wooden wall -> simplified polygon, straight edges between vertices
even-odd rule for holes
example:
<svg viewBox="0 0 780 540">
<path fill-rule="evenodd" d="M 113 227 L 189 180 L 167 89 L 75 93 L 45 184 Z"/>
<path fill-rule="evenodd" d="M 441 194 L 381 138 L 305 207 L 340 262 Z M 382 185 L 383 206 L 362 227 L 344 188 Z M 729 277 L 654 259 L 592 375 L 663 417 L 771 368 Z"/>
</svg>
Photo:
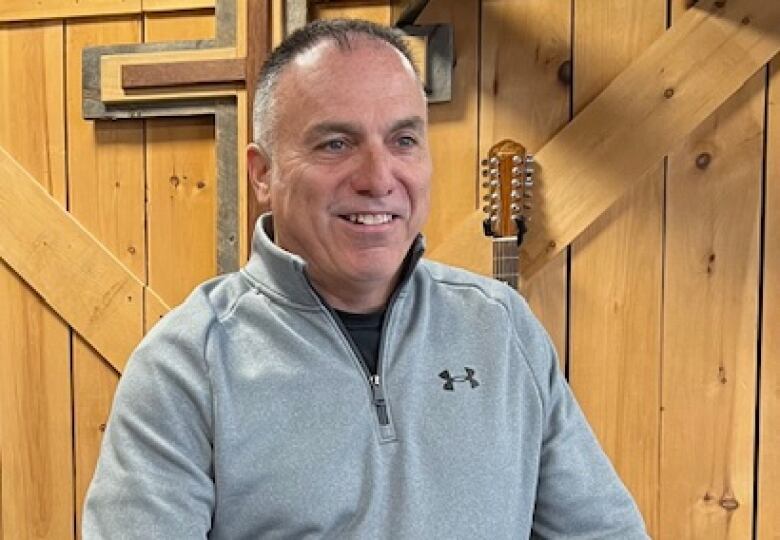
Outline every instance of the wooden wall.
<svg viewBox="0 0 780 540">
<path fill-rule="evenodd" d="M 45 186 L 68 210 L 140 280 L 147 283 L 171 306 L 180 302 L 194 285 L 215 274 L 215 188 L 216 170 L 213 117 L 114 121 L 87 121 L 82 118 L 81 89 L 81 50 L 88 46 L 214 37 L 214 9 L 75 18 L 42 22 L 10 22 L 0 25 L 0 144 Z M 1 476 L 0 539 L 44 538 L 61 539 L 77 537 L 84 495 L 92 476 L 104 427 L 119 375 L 4 264 L 0 273 L 0 317 L 4 328 L 0 342 L 0 465 Z"/>
<path fill-rule="evenodd" d="M 639 505 L 654 539 L 778 539 L 780 532 L 780 301 L 780 73 L 776 60 L 744 86 L 522 290 L 551 335 L 576 394 L 602 444 Z M 215 127 L 213 117 L 85 122 L 81 114 L 81 49 L 94 45 L 214 37 L 213 1 L 144 0 L 118 9 L 118 5 L 61 2 L 53 20 L 0 22 L 0 144 L 141 281 L 151 286 L 169 306 L 179 303 L 194 285 L 215 273 L 216 185 Z M 418 22 L 453 24 L 455 41 L 452 102 L 430 105 L 432 147 L 435 165 L 433 213 L 426 227 L 430 254 L 452 241 L 479 205 L 478 162 L 492 144 L 508 136 L 536 152 L 683 14 L 687 0 L 432 0 Z M 81 509 L 119 374 L 4 263 L 0 263 L 0 534 L 0 539 L 77 537 Z M 351 15 L 391 19 L 402 7 L 362 9 L 353 4 L 320 6 L 319 16 Z M 11 3 L 17 20 L 30 15 L 30 3 Z M 277 40 L 282 22 L 276 17 L 273 33 Z M 273 0 L 272 9 L 279 14 L 283 1 Z M 471 250 L 482 254 L 488 239 Z"/>
</svg>

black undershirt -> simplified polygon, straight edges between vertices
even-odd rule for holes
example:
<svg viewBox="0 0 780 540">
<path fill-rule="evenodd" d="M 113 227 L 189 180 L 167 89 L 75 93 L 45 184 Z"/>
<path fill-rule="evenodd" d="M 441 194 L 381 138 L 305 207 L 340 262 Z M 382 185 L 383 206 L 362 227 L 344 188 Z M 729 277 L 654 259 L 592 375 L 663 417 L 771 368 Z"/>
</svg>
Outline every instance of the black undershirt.
<svg viewBox="0 0 780 540">
<path fill-rule="evenodd" d="M 346 312 L 338 310 L 334 310 L 339 317 L 360 352 L 365 363 L 371 375 L 375 375 L 377 371 L 377 361 L 379 354 L 379 349 L 382 326 L 385 310 L 383 310 L 377 312 L 365 314 L 358 314 Z"/>
</svg>

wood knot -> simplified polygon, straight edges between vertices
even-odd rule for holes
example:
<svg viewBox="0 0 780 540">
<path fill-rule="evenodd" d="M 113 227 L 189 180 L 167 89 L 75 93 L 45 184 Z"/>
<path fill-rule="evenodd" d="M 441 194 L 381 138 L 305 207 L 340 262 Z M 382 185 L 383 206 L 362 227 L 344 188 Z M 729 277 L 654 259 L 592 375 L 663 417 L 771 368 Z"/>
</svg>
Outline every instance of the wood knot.
<svg viewBox="0 0 780 540">
<path fill-rule="evenodd" d="M 738 501 L 732 496 L 724 496 L 719 502 L 720 506 L 724 509 L 730 512 L 736 510 L 739 506 Z"/>
<path fill-rule="evenodd" d="M 131 254 L 135 254 L 136 252 L 136 248 L 133 246 L 129 246 L 127 249 L 127 251 Z"/>
<path fill-rule="evenodd" d="M 558 69 L 557 76 L 560 82 L 567 86 L 571 84 L 572 80 L 572 64 L 570 60 L 565 60 L 567 61 L 562 62 Z"/>
<path fill-rule="evenodd" d="M 710 254 L 707 258 L 707 267 L 706 272 L 711 275 L 714 271 L 714 263 L 716 259 L 716 255 L 714 253 L 710 253 Z"/>
<path fill-rule="evenodd" d="M 675 92 L 673 88 L 667 88 L 664 92 L 664 94 L 663 94 L 666 99 L 669 99 L 673 97 Z"/>
<path fill-rule="evenodd" d="M 706 503 L 712 502 L 711 501 L 715 498 L 708 492 L 706 492 L 703 497 L 703 501 Z"/>
<path fill-rule="evenodd" d="M 180 180 L 178 176 L 174 175 L 170 177 L 169 180 L 171 184 L 174 188 L 178 187 L 180 183 Z"/>
<path fill-rule="evenodd" d="M 550 241 L 547 246 L 547 251 L 553 251 L 557 246 L 556 242 L 554 241 Z"/>
<path fill-rule="evenodd" d="M 752 22 L 750 17 L 748 16 L 746 16 L 741 19 L 741 24 L 744 25 L 748 25 Z"/>
<path fill-rule="evenodd" d="M 726 0 L 718 0 L 714 2 L 714 6 L 717 8 L 722 9 L 726 4 L 727 3 Z"/>
<path fill-rule="evenodd" d="M 98 425 L 98 428 L 100 432 L 105 432 L 106 428 L 107 427 L 105 423 L 102 423 Z"/>
<path fill-rule="evenodd" d="M 207 184 L 203 181 L 198 181 L 196 185 L 198 189 L 203 189 L 206 185 Z"/>
<path fill-rule="evenodd" d="M 711 154 L 707 152 L 702 152 L 697 156 L 695 160 L 695 164 L 698 169 L 703 170 L 707 168 L 711 162 Z"/>
</svg>

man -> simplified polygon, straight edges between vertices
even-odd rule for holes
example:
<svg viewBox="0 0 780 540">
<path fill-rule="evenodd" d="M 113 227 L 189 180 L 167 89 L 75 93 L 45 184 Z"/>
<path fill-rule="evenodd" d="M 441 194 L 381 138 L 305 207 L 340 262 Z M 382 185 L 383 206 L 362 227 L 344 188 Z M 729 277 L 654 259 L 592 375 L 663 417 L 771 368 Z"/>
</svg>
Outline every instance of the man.
<svg viewBox="0 0 780 540">
<path fill-rule="evenodd" d="M 338 21 L 312 24 L 294 34 L 274 52 L 262 71 L 255 114 L 257 143 L 248 147 L 249 172 L 258 197 L 273 210 L 258 221 L 251 260 L 241 272 L 212 280 L 199 288 L 151 332 L 133 355 L 117 392 L 98 467 L 84 508 L 84 538 L 391 538 L 438 539 L 569 538 L 647 538 L 639 512 L 595 440 L 562 377 L 548 339 L 519 296 L 503 284 L 420 259 L 422 243 L 419 233 L 427 214 L 431 171 L 425 96 L 404 44 L 393 31 L 366 23 Z"/>
</svg>

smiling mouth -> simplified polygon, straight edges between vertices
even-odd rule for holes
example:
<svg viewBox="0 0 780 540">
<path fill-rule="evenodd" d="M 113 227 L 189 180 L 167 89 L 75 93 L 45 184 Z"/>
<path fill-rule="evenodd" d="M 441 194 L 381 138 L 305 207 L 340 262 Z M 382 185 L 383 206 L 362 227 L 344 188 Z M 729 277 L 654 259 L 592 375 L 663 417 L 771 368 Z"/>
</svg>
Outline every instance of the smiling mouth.
<svg viewBox="0 0 780 540">
<path fill-rule="evenodd" d="M 357 213 L 353 214 L 343 214 L 338 217 L 355 224 L 368 225 L 380 225 L 391 222 L 391 221 L 400 216 L 388 213 Z"/>
</svg>

